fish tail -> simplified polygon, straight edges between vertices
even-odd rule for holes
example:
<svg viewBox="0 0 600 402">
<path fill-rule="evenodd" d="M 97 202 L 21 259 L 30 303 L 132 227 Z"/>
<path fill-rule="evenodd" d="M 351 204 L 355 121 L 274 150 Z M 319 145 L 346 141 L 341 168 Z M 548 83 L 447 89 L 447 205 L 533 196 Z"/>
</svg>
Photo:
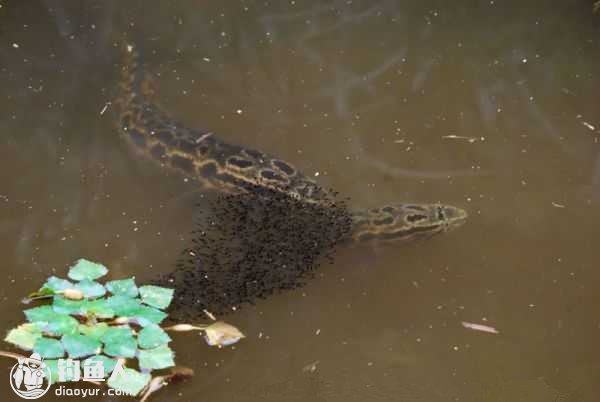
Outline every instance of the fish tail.
<svg viewBox="0 0 600 402">
<path fill-rule="evenodd" d="M 119 89 L 119 93 L 117 103 L 124 109 L 139 97 L 143 96 L 141 89 L 144 78 L 144 74 L 139 47 L 134 41 L 127 40 L 121 45 L 122 59 L 120 72 Z"/>
</svg>

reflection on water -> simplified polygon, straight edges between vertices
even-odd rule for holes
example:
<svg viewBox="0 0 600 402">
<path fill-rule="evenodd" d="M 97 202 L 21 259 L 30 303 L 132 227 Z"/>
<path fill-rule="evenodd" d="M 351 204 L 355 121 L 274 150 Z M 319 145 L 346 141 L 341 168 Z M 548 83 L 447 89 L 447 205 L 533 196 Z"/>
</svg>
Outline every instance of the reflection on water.
<svg viewBox="0 0 600 402">
<path fill-rule="evenodd" d="M 1 2 L 0 77 L 2 81 L 0 166 L 4 169 L 0 197 L 0 229 L 5 280 L 1 288 L 5 330 L 23 319 L 16 302 L 50 273 L 61 273 L 75 258 L 88 257 L 108 264 L 114 277 L 136 275 L 141 281 L 172 268 L 192 228 L 193 205 L 206 196 L 192 182 L 136 157 L 116 133 L 110 100 L 114 97 L 120 35 L 134 24 L 151 50 L 146 61 L 157 77 L 157 100 L 191 126 L 208 128 L 231 142 L 250 146 L 277 155 L 351 199 L 353 206 L 370 207 L 396 201 L 441 202 L 465 207 L 470 213 L 468 225 L 448 235 L 400 247 L 376 245 L 348 247 L 306 287 L 268 299 L 227 317 L 249 336 L 234 350 L 210 350 L 175 338 L 180 363 L 196 369 L 196 380 L 158 393 L 156 401 L 179 400 L 451 401 L 595 401 L 599 393 L 598 366 L 597 258 L 599 177 L 599 17 L 591 14 L 591 2 L 493 1 L 467 5 L 384 1 L 224 2 L 158 2 L 148 5 L 115 2 L 46 2 Z M 460 321 L 485 323 L 500 329 L 498 336 L 463 329 Z"/>
</svg>

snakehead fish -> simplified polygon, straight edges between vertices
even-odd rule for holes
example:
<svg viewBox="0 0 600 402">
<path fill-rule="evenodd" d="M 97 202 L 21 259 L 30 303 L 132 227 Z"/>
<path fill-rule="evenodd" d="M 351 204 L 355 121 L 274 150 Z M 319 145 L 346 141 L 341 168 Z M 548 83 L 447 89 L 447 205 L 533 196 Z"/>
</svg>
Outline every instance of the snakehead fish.
<svg viewBox="0 0 600 402">
<path fill-rule="evenodd" d="M 120 93 L 116 103 L 119 115 L 118 122 L 120 131 L 134 149 L 165 166 L 199 182 L 203 187 L 230 193 L 242 193 L 258 186 L 283 192 L 297 199 L 310 203 L 320 203 L 328 193 L 288 162 L 258 150 L 226 142 L 208 131 L 187 127 L 151 100 L 147 74 L 143 68 L 137 46 L 127 44 L 121 70 Z M 351 211 L 352 228 L 350 237 L 356 241 L 373 240 L 401 241 L 427 237 L 456 228 L 466 221 L 467 212 L 454 206 L 431 203 L 397 203 L 369 209 L 359 209 Z"/>
</svg>

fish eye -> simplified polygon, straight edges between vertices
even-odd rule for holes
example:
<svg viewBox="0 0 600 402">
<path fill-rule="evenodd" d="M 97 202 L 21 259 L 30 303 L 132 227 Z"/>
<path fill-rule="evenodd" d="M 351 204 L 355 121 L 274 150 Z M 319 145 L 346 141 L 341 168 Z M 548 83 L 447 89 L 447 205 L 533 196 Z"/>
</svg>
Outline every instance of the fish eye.
<svg viewBox="0 0 600 402">
<path fill-rule="evenodd" d="M 437 216 L 440 221 L 444 221 L 446 218 L 442 207 L 440 206 L 438 206 L 437 209 Z"/>
</svg>

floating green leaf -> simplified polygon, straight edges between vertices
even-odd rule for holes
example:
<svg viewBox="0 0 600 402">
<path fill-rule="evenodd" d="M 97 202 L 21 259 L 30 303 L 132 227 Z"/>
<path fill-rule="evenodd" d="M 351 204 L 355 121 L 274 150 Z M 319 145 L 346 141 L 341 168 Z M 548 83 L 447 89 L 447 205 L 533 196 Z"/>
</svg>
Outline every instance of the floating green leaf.
<svg viewBox="0 0 600 402">
<path fill-rule="evenodd" d="M 47 325 L 41 327 L 42 330 L 56 336 L 76 333 L 79 322 L 74 318 L 70 316 L 59 315 L 54 318 L 52 322 L 47 323 Z"/>
<path fill-rule="evenodd" d="M 78 329 L 81 334 L 94 339 L 100 340 L 109 328 L 108 324 L 104 323 L 99 323 L 94 325 L 80 324 Z"/>
<path fill-rule="evenodd" d="M 130 337 L 131 338 L 124 338 L 117 341 L 110 343 L 104 345 L 104 351 L 108 356 L 119 357 L 131 358 L 135 357 L 137 349 L 137 344 L 134 338 Z"/>
<path fill-rule="evenodd" d="M 50 321 L 58 315 L 51 306 L 45 305 L 46 306 L 41 306 L 29 309 L 23 311 L 25 315 L 30 322 L 46 321 Z"/>
<path fill-rule="evenodd" d="M 100 339 L 104 344 L 115 342 L 122 338 L 129 337 L 133 337 L 133 332 L 131 328 L 125 324 L 121 326 L 109 326 Z"/>
<path fill-rule="evenodd" d="M 38 291 L 30 293 L 27 297 L 23 299 L 23 303 L 27 304 L 33 300 L 34 299 L 48 297 L 54 295 L 55 293 L 53 290 L 43 287 L 38 290 Z"/>
<path fill-rule="evenodd" d="M 82 363 L 84 368 L 87 365 L 94 364 L 91 362 L 99 362 L 104 369 L 105 377 L 112 372 L 118 360 L 102 355 L 96 355 L 85 359 Z"/>
<path fill-rule="evenodd" d="M 54 277 L 50 277 L 46 283 L 38 290 L 29 294 L 24 300 L 23 298 L 23 303 L 27 304 L 28 303 L 35 299 L 39 299 L 54 295 L 58 290 L 63 288 L 66 283 L 70 284 L 70 282 Z"/>
<path fill-rule="evenodd" d="M 59 314 L 76 315 L 83 315 L 85 312 L 83 307 L 86 302 L 85 300 L 71 300 L 64 297 L 60 295 L 54 295 L 53 301 L 52 308 L 54 312 Z"/>
<path fill-rule="evenodd" d="M 75 285 L 75 289 L 80 290 L 86 298 L 96 298 L 105 295 L 106 291 L 105 287 L 99 283 L 88 279 L 84 279 Z"/>
<path fill-rule="evenodd" d="M 114 310 L 110 307 L 107 299 L 101 298 L 103 299 L 91 300 L 86 302 L 83 307 L 86 314 L 95 316 L 95 317 L 104 319 L 109 318 L 114 318 L 115 314 Z"/>
<path fill-rule="evenodd" d="M 161 328 L 155 324 L 151 324 L 142 329 L 138 334 L 137 338 L 140 348 L 146 349 L 150 349 L 155 348 L 159 346 L 164 345 L 171 341 L 171 339 L 167 333 Z"/>
<path fill-rule="evenodd" d="M 119 372 L 115 371 L 108 380 L 107 383 L 111 388 L 118 389 L 132 396 L 138 395 L 151 379 L 151 375 L 147 373 L 141 373 L 133 369 L 128 368 L 124 368 Z"/>
<path fill-rule="evenodd" d="M 121 295 L 131 297 L 136 297 L 138 294 L 138 289 L 133 278 L 128 278 L 130 279 L 116 280 L 110 281 L 106 283 L 106 289 L 114 295 Z"/>
<path fill-rule="evenodd" d="M 59 340 L 51 338 L 42 337 L 37 339 L 34 346 L 33 351 L 40 354 L 41 357 L 45 359 L 59 358 L 63 357 L 65 352 L 62 344 Z"/>
<path fill-rule="evenodd" d="M 167 314 L 160 310 L 147 306 L 142 305 L 135 309 L 130 311 L 127 316 L 136 322 L 141 326 L 146 326 L 152 324 L 158 324 L 167 317 Z"/>
<path fill-rule="evenodd" d="M 93 280 L 105 275 L 108 271 L 106 267 L 100 264 L 89 261 L 84 259 L 79 259 L 75 265 L 71 267 L 68 273 L 68 277 L 74 280 L 79 281 L 86 279 Z"/>
<path fill-rule="evenodd" d="M 153 349 L 144 350 L 140 350 L 138 357 L 139 364 L 141 369 L 146 369 L 155 370 L 162 369 L 174 366 L 174 356 L 173 352 L 167 345 L 163 345 Z"/>
<path fill-rule="evenodd" d="M 29 321 L 35 323 L 39 329 L 54 335 L 58 335 L 74 333 L 76 330 L 78 325 L 78 321 L 69 315 L 60 314 L 54 311 L 52 306 L 41 306 L 23 311 Z"/>
<path fill-rule="evenodd" d="M 84 335 L 76 334 L 67 334 L 62 337 L 61 341 L 70 358 L 71 357 L 76 359 L 96 354 L 100 351 L 101 343 L 96 339 Z"/>
<path fill-rule="evenodd" d="M 59 278 L 55 276 L 52 276 L 47 279 L 46 283 L 42 286 L 42 289 L 46 288 L 51 290 L 54 292 L 56 292 L 71 288 L 73 288 L 73 283 L 65 279 Z"/>
<path fill-rule="evenodd" d="M 117 315 L 122 316 L 130 316 L 132 311 L 134 311 L 140 307 L 141 305 L 139 300 L 127 296 L 121 295 L 115 295 L 106 299 L 107 301 L 107 306 L 113 310 Z"/>
<path fill-rule="evenodd" d="M 151 285 L 143 286 L 139 288 L 140 295 L 143 303 L 156 308 L 163 309 L 167 307 L 171 302 L 173 296 L 174 290 L 172 289 Z"/>
<path fill-rule="evenodd" d="M 28 323 L 29 324 L 23 324 L 9 331 L 7 335 L 4 339 L 4 341 L 8 342 L 24 350 L 29 351 L 33 349 L 36 342 L 42 336 L 41 332 L 36 325 Z"/>
<path fill-rule="evenodd" d="M 119 327 L 109 327 L 100 339 L 104 344 L 104 353 L 110 356 L 116 356 L 130 358 L 135 356 L 137 349 L 137 343 L 129 326 L 123 326 Z"/>
</svg>

